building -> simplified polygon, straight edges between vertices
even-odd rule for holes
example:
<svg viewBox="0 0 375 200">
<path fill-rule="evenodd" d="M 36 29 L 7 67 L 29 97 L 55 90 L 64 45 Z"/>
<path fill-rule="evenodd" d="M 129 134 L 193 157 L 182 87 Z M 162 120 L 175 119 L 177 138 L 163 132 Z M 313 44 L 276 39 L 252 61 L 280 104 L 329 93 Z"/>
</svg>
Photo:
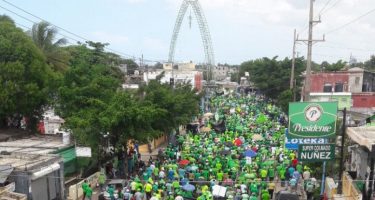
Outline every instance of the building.
<svg viewBox="0 0 375 200">
<path fill-rule="evenodd" d="M 27 196 L 24 194 L 14 192 L 15 188 L 15 183 L 10 183 L 3 187 L 0 187 L 0 200 L 27 200 Z"/>
<path fill-rule="evenodd" d="M 195 70 L 195 64 L 193 63 L 188 63 L 178 64 L 177 67 L 179 69 L 174 69 L 172 68 L 172 64 L 168 63 L 167 63 L 163 65 L 163 69 L 149 71 L 143 73 L 143 78 L 146 83 L 150 80 L 154 80 L 160 75 L 164 72 L 164 76 L 161 78 L 161 82 L 164 83 L 171 83 L 175 84 L 184 83 L 188 83 L 192 85 L 192 87 L 201 90 L 202 88 L 203 73 L 197 70 Z"/>
<path fill-rule="evenodd" d="M 226 79 L 224 78 L 229 77 L 232 75 L 230 74 L 235 74 L 239 72 L 239 67 L 232 66 L 226 65 L 221 65 L 219 64 L 218 66 L 214 66 L 213 69 L 213 75 L 215 79 L 220 81 Z"/>
<path fill-rule="evenodd" d="M 5 180 L 10 183 L 15 182 L 14 192 L 27 195 L 27 198 L 31 200 L 42 200 L 61 199 L 65 199 L 64 188 L 64 166 L 63 161 L 58 155 L 39 155 L 23 153 L 2 153 L 0 156 L 0 166 L 6 166 L 8 170 L 7 176 Z"/>
<path fill-rule="evenodd" d="M 363 195 L 364 197 L 369 197 L 373 194 L 374 188 L 373 180 L 375 160 L 375 127 L 351 127 L 347 128 L 347 134 L 349 138 L 350 142 L 349 146 L 347 147 L 349 152 L 349 159 L 346 165 L 347 170 L 354 180 L 360 180 L 356 182 L 361 184 L 363 186 L 362 191 L 366 191 Z M 363 198 L 368 199 L 370 198 Z"/>
<path fill-rule="evenodd" d="M 40 155 L 46 155 L 50 154 L 54 155 L 58 155 L 62 158 L 64 165 L 64 175 L 70 174 L 76 172 L 76 167 L 75 162 L 76 160 L 75 147 L 70 141 L 70 135 L 61 135 L 56 135 L 29 136 L 25 138 L 21 138 L 10 141 L 4 142 L 0 142 L 0 153 L 4 152 L 9 153 L 20 153 Z"/>
<path fill-rule="evenodd" d="M 345 107 L 353 111 L 369 114 L 373 114 L 375 111 L 375 73 L 356 67 L 344 71 L 330 72 L 321 72 L 315 73 L 311 75 L 311 85 L 310 98 L 317 101 L 328 101 L 326 100 L 338 101 L 341 108 Z"/>
</svg>

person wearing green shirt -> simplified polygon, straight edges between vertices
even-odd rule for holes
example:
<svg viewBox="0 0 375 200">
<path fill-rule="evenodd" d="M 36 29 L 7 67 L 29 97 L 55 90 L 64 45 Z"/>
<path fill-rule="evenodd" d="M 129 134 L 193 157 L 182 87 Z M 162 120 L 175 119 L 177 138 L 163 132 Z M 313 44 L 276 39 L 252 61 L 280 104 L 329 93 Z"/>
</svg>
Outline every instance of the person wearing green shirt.
<svg viewBox="0 0 375 200">
<path fill-rule="evenodd" d="M 88 182 L 87 184 L 87 180 L 84 180 L 83 184 L 82 185 L 83 195 L 83 199 L 85 199 L 86 195 L 87 188 L 89 187 Z"/>
<path fill-rule="evenodd" d="M 114 193 L 114 187 L 111 185 L 109 185 L 107 190 L 107 194 L 108 193 L 111 200 L 115 200 Z"/>
<path fill-rule="evenodd" d="M 249 199 L 250 200 L 258 200 L 257 196 L 256 196 L 253 194 L 252 194 Z"/>
<path fill-rule="evenodd" d="M 262 200 L 270 200 L 270 194 L 267 192 L 263 192 L 261 196 L 262 198 Z"/>
<path fill-rule="evenodd" d="M 258 185 L 256 183 L 252 183 L 250 186 L 250 190 L 253 194 L 258 195 L 259 191 L 258 189 Z"/>
<path fill-rule="evenodd" d="M 271 181 L 273 181 L 275 176 L 275 169 L 272 167 L 271 166 L 268 170 L 268 174 L 270 182 Z"/>
<path fill-rule="evenodd" d="M 266 169 L 262 168 L 260 171 L 260 174 L 263 181 L 266 180 L 268 172 Z"/>
<path fill-rule="evenodd" d="M 86 189 L 86 197 L 84 197 L 88 200 L 91 200 L 92 199 L 92 195 L 93 191 L 90 184 L 89 184 L 87 188 Z"/>
<path fill-rule="evenodd" d="M 221 171 L 217 173 L 217 180 L 221 182 L 222 180 L 223 182 L 223 172 Z"/>
<path fill-rule="evenodd" d="M 206 181 L 208 180 L 209 176 L 209 171 L 207 170 L 202 170 L 202 174 Z"/>
</svg>

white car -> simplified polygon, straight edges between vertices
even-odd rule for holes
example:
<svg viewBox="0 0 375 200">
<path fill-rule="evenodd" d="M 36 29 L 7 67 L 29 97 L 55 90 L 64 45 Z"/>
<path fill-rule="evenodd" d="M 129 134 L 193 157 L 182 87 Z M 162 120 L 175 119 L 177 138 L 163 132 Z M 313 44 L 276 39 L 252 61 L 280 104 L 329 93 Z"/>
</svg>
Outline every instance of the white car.
<svg viewBox="0 0 375 200">
<path fill-rule="evenodd" d="M 106 191 L 102 192 L 104 199 L 109 200 L 110 200 L 110 196 L 108 192 L 107 191 L 108 187 L 111 186 L 114 188 L 114 196 L 116 200 L 118 197 L 118 190 L 120 187 L 123 194 L 124 194 L 126 190 L 126 189 L 129 185 L 129 181 L 128 183 L 125 179 L 114 179 L 107 183 Z"/>
</svg>

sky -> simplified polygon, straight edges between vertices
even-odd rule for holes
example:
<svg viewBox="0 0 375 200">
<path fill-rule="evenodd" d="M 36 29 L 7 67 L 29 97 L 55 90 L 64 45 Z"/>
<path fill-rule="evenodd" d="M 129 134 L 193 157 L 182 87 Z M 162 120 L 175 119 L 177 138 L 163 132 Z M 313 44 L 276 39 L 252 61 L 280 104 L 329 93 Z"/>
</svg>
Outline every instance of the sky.
<svg viewBox="0 0 375 200">
<path fill-rule="evenodd" d="M 18 26 L 25 29 L 32 26 L 33 22 L 41 22 L 36 16 L 45 20 L 70 32 L 66 32 L 60 28 L 58 38 L 67 37 L 72 44 L 75 40 L 84 41 L 82 38 L 94 41 L 110 43 L 109 50 L 127 57 L 140 58 L 142 54 L 146 60 L 155 61 L 167 61 L 169 52 L 169 47 L 175 22 L 182 0 L 37 0 L 0 0 L 0 14 L 5 14 L 13 18 Z M 294 28 L 299 34 L 299 39 L 307 39 L 309 8 L 309 0 L 199 0 L 207 20 L 212 40 L 216 63 L 240 64 L 245 61 L 265 57 L 272 57 L 277 56 L 281 59 L 292 56 L 293 36 Z M 313 60 L 319 63 L 323 61 L 334 62 L 340 60 L 349 61 L 351 55 L 359 61 L 366 61 L 375 51 L 375 0 L 315 0 L 314 7 L 315 17 L 317 21 L 320 13 L 322 22 L 314 26 L 314 39 L 322 39 L 325 33 L 325 42 L 317 42 L 313 48 Z M 175 57 L 176 62 L 192 61 L 198 63 L 204 62 L 204 51 L 196 18 L 193 11 L 189 8 L 183 22 L 177 42 Z M 297 42 L 297 54 L 306 57 L 307 47 L 303 42 Z M 8 2 L 34 15 L 28 14 L 12 6 Z M 190 29 L 188 17 L 192 13 L 192 26 Z"/>
</svg>

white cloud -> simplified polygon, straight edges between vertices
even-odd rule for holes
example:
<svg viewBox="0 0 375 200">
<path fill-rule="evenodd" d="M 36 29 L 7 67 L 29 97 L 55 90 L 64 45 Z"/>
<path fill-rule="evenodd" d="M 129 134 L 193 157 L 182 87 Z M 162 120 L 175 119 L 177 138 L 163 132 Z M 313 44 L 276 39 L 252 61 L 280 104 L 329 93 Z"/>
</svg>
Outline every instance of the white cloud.
<svg viewBox="0 0 375 200">
<path fill-rule="evenodd" d="M 162 52 L 166 52 L 168 51 L 168 47 L 166 43 L 160 39 L 159 38 L 149 37 L 145 37 L 144 39 L 143 37 L 142 45 L 143 49 L 146 49 L 150 51 Z"/>
<path fill-rule="evenodd" d="M 246 46 L 254 46 L 254 48 L 270 49 L 262 53 L 264 56 L 270 56 L 266 53 L 277 53 L 281 57 L 290 55 L 291 49 L 291 41 L 293 30 L 301 31 L 308 25 L 309 5 L 309 1 L 297 0 L 199 0 L 207 18 L 214 39 L 218 31 L 229 31 L 228 36 L 234 39 L 233 42 L 244 46 L 236 48 L 236 51 L 246 49 Z M 321 55 L 314 57 L 318 62 L 324 60 L 335 61 L 343 58 L 348 60 L 350 54 L 364 59 L 374 52 L 368 51 L 357 51 L 354 49 L 374 49 L 375 43 L 373 35 L 375 35 L 375 11 L 357 21 L 338 30 L 326 35 L 326 42 L 318 45 L 314 46 L 313 52 Z M 321 39 L 323 34 L 327 33 L 345 24 L 375 8 L 375 0 L 341 0 L 334 6 L 335 1 L 331 1 L 326 8 L 327 11 L 322 13 L 321 19 L 322 23 L 314 26 L 314 38 Z M 318 14 L 322 9 L 328 0 L 315 1 L 314 8 L 316 19 L 318 19 Z M 177 16 L 177 11 L 182 1 L 170 0 L 164 0 L 172 10 L 174 9 Z M 249 44 L 243 44 L 235 39 L 242 40 L 248 33 L 255 33 L 251 37 L 256 39 L 248 40 Z M 228 49 L 223 50 L 219 49 L 215 49 L 218 55 L 218 61 L 220 61 L 220 56 L 224 56 L 230 52 L 236 52 Z M 231 26 L 241 27 L 239 32 L 232 32 L 229 30 L 223 30 L 228 23 L 232 24 Z M 322 48 L 325 46 L 333 46 L 334 43 L 340 44 L 341 48 L 334 49 Z M 305 53 L 306 45 L 299 45 L 298 50 Z M 307 38 L 307 30 L 300 34 L 301 39 Z M 216 43 L 222 43 L 224 40 L 214 40 L 214 47 Z M 224 27 L 215 26 L 218 23 L 222 23 Z M 267 40 L 277 41 L 277 45 L 275 42 L 267 42 Z M 290 37 L 290 41 L 285 39 Z"/>
<path fill-rule="evenodd" d="M 112 33 L 107 32 L 103 31 L 96 31 L 91 34 L 94 41 L 105 42 L 112 44 L 117 44 L 121 45 L 126 44 L 128 43 L 129 39 L 128 37 L 123 35 Z"/>
</svg>

